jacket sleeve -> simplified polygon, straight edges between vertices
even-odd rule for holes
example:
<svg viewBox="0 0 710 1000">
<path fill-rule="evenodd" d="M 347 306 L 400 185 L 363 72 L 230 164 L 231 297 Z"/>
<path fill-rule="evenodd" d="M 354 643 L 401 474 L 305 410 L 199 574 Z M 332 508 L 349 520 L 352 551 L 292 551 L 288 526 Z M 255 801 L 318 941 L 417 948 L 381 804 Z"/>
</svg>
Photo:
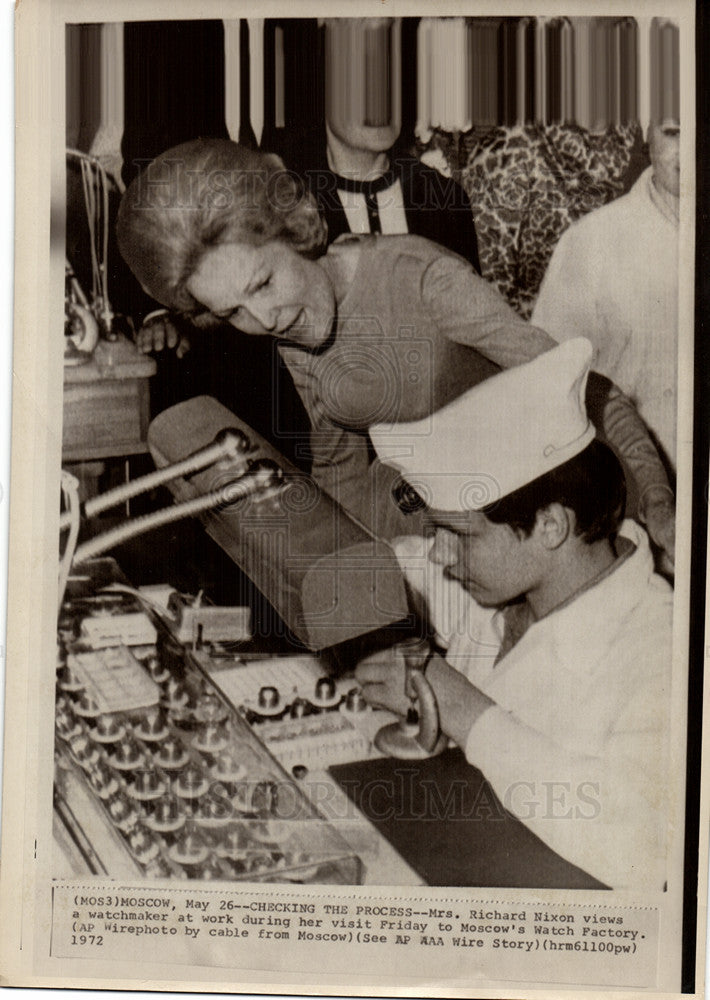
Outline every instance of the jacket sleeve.
<svg viewBox="0 0 710 1000">
<path fill-rule="evenodd" d="M 311 475 L 317 485 L 359 522 L 379 537 L 386 539 L 418 530 L 421 525 L 421 517 L 405 515 L 393 500 L 392 490 L 400 475 L 394 469 L 378 461 L 371 461 L 371 447 L 367 433 L 345 428 L 331 419 L 324 407 L 315 381 L 309 376 L 303 353 L 289 346 L 281 346 L 279 350 L 291 374 L 297 390 L 302 400 L 311 425 L 310 438 Z"/>
<path fill-rule="evenodd" d="M 649 677 L 644 693 L 620 712 L 600 751 L 585 754 L 582 747 L 576 754 L 517 718 L 497 705 L 483 713 L 472 726 L 464 749 L 469 762 L 482 770 L 506 808 L 558 854 L 612 888 L 629 887 L 660 890 L 664 883 L 665 826 L 667 810 L 667 729 L 666 708 L 668 693 L 663 691 L 659 674 Z"/>
<path fill-rule="evenodd" d="M 494 287 L 472 272 L 462 261 L 443 255 L 428 266 L 422 278 L 422 299 L 433 320 L 452 341 L 470 346 L 503 369 L 525 363 L 558 344 L 547 332 L 519 318 Z M 634 480 L 638 497 L 654 486 L 669 487 L 667 474 L 657 450 L 642 419 L 632 401 L 611 381 L 593 372 L 588 382 L 587 399 L 589 416 L 621 457 Z M 586 326 L 578 327 L 570 319 L 566 327 L 576 335 L 587 335 Z"/>
<path fill-rule="evenodd" d="M 545 332 L 521 319 L 505 301 L 494 287 L 472 271 L 463 260 L 443 254 L 434 259 L 425 269 L 421 281 L 422 301 L 431 318 L 445 336 L 452 341 L 473 348 L 503 369 L 527 362 L 555 346 L 556 342 Z"/>
<path fill-rule="evenodd" d="M 584 233 L 585 226 L 578 227 L 574 225 L 561 236 L 550 260 L 531 317 L 531 322 L 544 329 L 558 342 L 578 336 L 586 336 L 597 350 L 598 322 L 593 291 L 598 285 L 598 259 L 588 253 Z"/>
</svg>

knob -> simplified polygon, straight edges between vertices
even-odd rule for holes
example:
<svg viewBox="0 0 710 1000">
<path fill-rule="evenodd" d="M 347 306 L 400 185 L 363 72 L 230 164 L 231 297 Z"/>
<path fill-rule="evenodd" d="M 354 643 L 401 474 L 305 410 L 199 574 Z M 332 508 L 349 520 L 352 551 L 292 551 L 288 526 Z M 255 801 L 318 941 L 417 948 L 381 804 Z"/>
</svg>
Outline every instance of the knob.
<svg viewBox="0 0 710 1000">
<path fill-rule="evenodd" d="M 218 859 L 213 856 L 206 861 L 202 867 L 201 876 L 205 881 L 217 880 L 218 881 L 224 879 L 225 873 Z"/>
<path fill-rule="evenodd" d="M 74 718 L 71 709 L 67 708 L 58 711 L 55 719 L 55 723 L 58 734 L 64 739 L 70 742 L 74 738 L 83 733 L 85 729 L 84 725 L 81 721 Z"/>
<path fill-rule="evenodd" d="M 152 679 L 159 684 L 166 682 L 170 678 L 170 674 L 168 670 L 162 663 L 158 656 L 152 655 L 146 659 L 146 666 Z"/>
<path fill-rule="evenodd" d="M 138 822 L 139 816 L 134 806 L 121 793 L 117 793 L 107 802 L 107 806 L 110 817 L 115 826 L 122 830 L 129 830 Z"/>
<path fill-rule="evenodd" d="M 258 706 L 262 709 L 273 709 L 279 707 L 280 697 L 278 689 L 273 686 L 264 686 L 259 690 L 258 701 Z"/>
<path fill-rule="evenodd" d="M 100 798 L 104 799 L 108 799 L 118 791 L 118 781 L 106 763 L 99 759 L 94 766 L 88 772 L 89 781 Z"/>
<path fill-rule="evenodd" d="M 91 734 L 93 739 L 98 742 L 107 744 L 119 742 L 125 735 L 125 728 L 118 720 L 115 715 L 109 714 L 100 714 L 96 720 L 96 724 Z"/>
<path fill-rule="evenodd" d="M 216 849 L 216 853 L 222 857 L 232 858 L 242 856 L 248 848 L 249 844 L 249 840 L 244 829 L 241 825 L 230 827 L 223 835 Z"/>
<path fill-rule="evenodd" d="M 316 681 L 315 694 L 316 701 L 322 703 L 331 702 L 336 695 L 336 686 L 334 681 L 331 677 L 323 676 Z"/>
<path fill-rule="evenodd" d="M 180 836 L 175 844 L 170 850 L 170 854 L 171 858 L 181 864 L 194 865 L 203 863 L 207 859 L 209 852 L 201 835 L 195 831 L 186 829 Z"/>
<path fill-rule="evenodd" d="M 200 803 L 198 815 L 199 819 L 210 821 L 225 821 L 230 819 L 233 814 L 233 810 L 229 801 L 216 795 L 209 795 L 204 797 Z"/>
<path fill-rule="evenodd" d="M 100 715 L 101 711 L 95 699 L 86 691 L 81 694 L 78 705 L 76 707 L 76 713 L 88 718 L 94 718 Z"/>
<path fill-rule="evenodd" d="M 147 824 L 153 829 L 163 834 L 176 832 L 184 826 L 186 821 L 180 811 L 177 799 L 171 796 L 164 796 L 156 801 L 151 815 L 146 820 Z"/>
<path fill-rule="evenodd" d="M 362 712 L 367 710 L 367 704 L 359 688 L 353 688 L 346 694 L 345 705 L 346 709 L 351 712 Z"/>
<path fill-rule="evenodd" d="M 251 803 L 252 809 L 258 814 L 262 816 L 275 815 L 278 804 L 278 789 L 276 783 L 272 781 L 260 781 L 254 788 Z"/>
<path fill-rule="evenodd" d="M 136 771 L 133 775 L 131 784 L 129 786 L 129 792 L 137 799 L 146 801 L 158 798 L 163 794 L 165 787 L 157 772 L 151 768 L 147 768 Z"/>
<path fill-rule="evenodd" d="M 146 742 L 157 742 L 162 740 L 167 737 L 169 731 L 166 722 L 165 713 L 159 709 L 154 709 L 149 714 L 144 717 L 136 731 L 136 735 L 142 740 Z"/>
<path fill-rule="evenodd" d="M 72 754 L 77 762 L 86 770 L 96 764 L 99 759 L 99 754 L 97 749 L 91 742 L 87 734 L 81 733 L 72 737 L 69 744 Z"/>
<path fill-rule="evenodd" d="M 176 794 L 182 798 L 189 800 L 197 799 L 204 795 L 208 788 L 208 782 L 203 773 L 201 768 L 195 763 L 189 763 L 183 769 L 177 781 L 176 788 Z"/>
<path fill-rule="evenodd" d="M 233 459 L 236 459 L 248 453 L 251 449 L 251 444 L 247 436 L 239 428 L 224 428 L 215 435 L 214 443 L 223 446 L 225 450 L 225 457 Z"/>
<path fill-rule="evenodd" d="M 259 489 L 264 490 L 275 485 L 283 480 L 283 471 L 277 463 L 271 459 L 261 458 L 249 462 L 247 473 L 249 477 L 254 479 Z"/>
<path fill-rule="evenodd" d="M 59 674 L 58 683 L 60 689 L 71 693 L 83 691 L 85 685 L 78 673 L 74 670 L 70 662 L 67 662 Z"/>
<path fill-rule="evenodd" d="M 157 762 L 164 770 L 176 770 L 182 768 L 188 759 L 188 755 L 179 740 L 174 737 L 168 737 L 161 745 L 157 757 Z"/>
<path fill-rule="evenodd" d="M 165 697 L 168 704 L 171 708 L 175 707 L 180 708 L 186 706 L 189 702 L 189 697 L 182 682 L 172 677 L 166 684 Z"/>
<path fill-rule="evenodd" d="M 154 837 L 150 831 L 138 826 L 132 830 L 129 836 L 129 846 L 136 857 L 141 863 L 145 864 L 154 859 L 159 853 L 159 846 Z"/>
<path fill-rule="evenodd" d="M 136 742 L 131 737 L 126 737 L 115 747 L 112 762 L 113 766 L 120 770 L 132 770 L 139 766 L 143 760 L 142 752 Z"/>
<path fill-rule="evenodd" d="M 219 754 L 212 770 L 213 777 L 224 784 L 228 789 L 232 785 L 243 780 L 246 775 L 246 768 L 237 758 L 233 751 L 225 750 Z"/>
<path fill-rule="evenodd" d="M 206 722 L 218 722 L 222 721 L 227 717 L 228 713 L 227 709 L 215 694 L 209 692 L 202 695 L 198 701 L 194 713 L 197 719 Z"/>
<path fill-rule="evenodd" d="M 308 701 L 302 698 L 296 698 L 290 708 L 290 716 L 295 719 L 310 715 L 311 707 Z"/>
<path fill-rule="evenodd" d="M 228 741 L 223 726 L 212 722 L 201 724 L 193 741 L 193 745 L 201 752 L 208 754 L 215 754 L 226 747 Z"/>
</svg>

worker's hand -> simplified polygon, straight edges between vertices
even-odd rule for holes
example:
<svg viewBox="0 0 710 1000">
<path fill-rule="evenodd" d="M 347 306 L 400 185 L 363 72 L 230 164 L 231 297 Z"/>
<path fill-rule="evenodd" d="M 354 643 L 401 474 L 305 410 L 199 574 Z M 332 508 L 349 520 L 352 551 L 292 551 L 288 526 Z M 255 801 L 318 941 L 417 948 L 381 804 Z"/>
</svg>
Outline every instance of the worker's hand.
<svg viewBox="0 0 710 1000">
<path fill-rule="evenodd" d="M 363 695 L 370 704 L 387 709 L 401 716 L 406 716 L 408 710 L 411 706 L 411 702 L 406 693 L 406 674 L 404 657 L 400 648 L 395 646 L 390 649 L 380 651 L 362 660 L 356 668 L 355 677 L 361 687 Z"/>
<path fill-rule="evenodd" d="M 144 320 L 143 324 L 136 337 L 136 343 L 141 353 L 148 353 L 159 352 L 165 349 L 174 350 L 177 358 L 182 358 L 190 349 L 190 342 L 187 336 L 179 331 L 170 319 L 170 315 L 166 312 L 151 314 Z"/>
<path fill-rule="evenodd" d="M 675 504 L 671 492 L 662 486 L 656 489 L 647 491 L 643 499 L 643 505 L 641 516 L 651 539 L 661 551 L 661 563 L 660 567 L 664 572 L 672 574 L 674 569 L 675 551 Z"/>
</svg>

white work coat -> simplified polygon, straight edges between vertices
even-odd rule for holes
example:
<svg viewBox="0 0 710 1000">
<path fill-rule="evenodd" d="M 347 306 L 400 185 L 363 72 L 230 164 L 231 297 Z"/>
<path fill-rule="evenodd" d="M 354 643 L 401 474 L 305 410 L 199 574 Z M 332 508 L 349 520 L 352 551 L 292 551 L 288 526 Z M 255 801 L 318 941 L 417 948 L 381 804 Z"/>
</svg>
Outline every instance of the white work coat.
<svg viewBox="0 0 710 1000">
<path fill-rule="evenodd" d="M 635 522 L 625 521 L 621 532 L 636 548 L 607 575 L 566 604 L 532 625 L 514 647 L 496 664 L 503 628 L 502 612 L 482 608 L 469 598 L 461 602 L 462 587 L 441 577 L 440 567 L 424 567 L 422 543 L 408 539 L 396 547 L 411 583 L 427 597 L 434 624 L 447 651 L 446 659 L 496 703 L 473 723 L 464 748 L 468 760 L 483 772 L 503 804 L 556 852 L 612 888 L 662 889 L 665 882 L 671 659 L 672 590 L 655 572 L 646 534 Z M 445 614 L 446 592 L 458 602 L 454 616 Z"/>
<path fill-rule="evenodd" d="M 581 336 L 591 340 L 595 350 L 593 368 L 609 378 L 634 401 L 646 424 L 653 430 L 672 463 L 676 464 L 678 289 L 678 221 L 654 190 L 652 179 L 653 168 L 648 168 L 626 195 L 586 215 L 565 231 L 554 250 L 530 321 L 559 341 Z"/>
</svg>

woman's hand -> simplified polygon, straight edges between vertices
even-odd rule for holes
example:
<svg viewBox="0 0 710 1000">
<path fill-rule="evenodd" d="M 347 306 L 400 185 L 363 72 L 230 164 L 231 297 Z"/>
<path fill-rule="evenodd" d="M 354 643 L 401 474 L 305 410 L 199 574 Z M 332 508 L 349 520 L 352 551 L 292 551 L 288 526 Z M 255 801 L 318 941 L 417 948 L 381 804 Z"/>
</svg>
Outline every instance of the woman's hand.
<svg viewBox="0 0 710 1000">
<path fill-rule="evenodd" d="M 674 568 L 675 550 L 675 504 L 671 491 L 663 487 L 648 488 L 643 497 L 642 508 L 640 512 L 640 516 L 645 525 L 651 539 L 661 551 L 661 568 L 664 572 L 672 573 Z"/>
<path fill-rule="evenodd" d="M 137 348 L 143 353 L 161 352 L 165 349 L 174 350 L 177 358 L 182 358 L 190 349 L 190 343 L 189 338 L 178 330 L 171 320 L 168 312 L 150 313 L 144 321 L 142 326 L 137 335 L 136 340 Z"/>
</svg>

